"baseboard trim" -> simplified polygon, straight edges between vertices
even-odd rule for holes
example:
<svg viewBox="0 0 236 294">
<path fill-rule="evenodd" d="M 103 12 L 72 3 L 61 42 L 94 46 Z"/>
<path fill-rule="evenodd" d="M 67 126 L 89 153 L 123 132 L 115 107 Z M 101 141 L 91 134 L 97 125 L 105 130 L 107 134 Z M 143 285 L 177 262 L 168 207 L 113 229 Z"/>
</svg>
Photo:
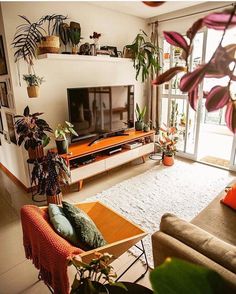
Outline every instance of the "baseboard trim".
<svg viewBox="0 0 236 294">
<path fill-rule="evenodd" d="M 31 188 L 26 187 L 18 178 L 14 175 L 1 163 L 0 164 L 0 168 L 13 182 L 22 188 L 28 193 L 31 192 Z"/>
</svg>

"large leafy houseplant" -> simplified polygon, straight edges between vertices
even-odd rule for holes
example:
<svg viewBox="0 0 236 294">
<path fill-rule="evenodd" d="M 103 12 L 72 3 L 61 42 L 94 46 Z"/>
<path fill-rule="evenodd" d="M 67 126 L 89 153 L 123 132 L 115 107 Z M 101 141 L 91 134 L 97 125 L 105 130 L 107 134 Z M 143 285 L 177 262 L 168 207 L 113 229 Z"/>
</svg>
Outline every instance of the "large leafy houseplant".
<svg viewBox="0 0 236 294">
<path fill-rule="evenodd" d="M 164 32 L 164 37 L 167 42 L 172 45 L 182 49 L 182 59 L 184 59 L 186 63 L 186 67 L 176 66 L 159 75 L 153 83 L 155 86 L 167 82 L 177 75 L 179 72 L 185 73 L 181 78 L 179 86 L 180 90 L 188 93 L 189 104 L 196 111 L 199 97 L 199 86 L 205 78 L 213 78 L 220 79 L 226 77 L 224 81 L 224 85 L 216 85 L 207 93 L 202 93 L 206 99 L 205 107 L 209 112 L 218 110 L 226 106 L 225 119 L 228 128 L 234 133 L 236 133 L 236 101 L 233 97 L 232 92 L 233 86 L 235 85 L 236 79 L 235 71 L 236 63 L 235 55 L 236 51 L 236 46 L 234 43 L 223 47 L 223 43 L 226 32 L 229 28 L 235 27 L 236 23 L 236 16 L 235 14 L 236 8 L 235 3 L 232 9 L 221 12 L 212 13 L 204 17 L 197 20 L 186 33 L 186 38 L 177 32 Z M 223 31 L 221 39 L 218 46 L 207 63 L 200 64 L 196 69 L 191 70 L 190 64 L 194 38 L 199 30 L 203 28 L 203 27 Z"/>
<path fill-rule="evenodd" d="M 159 60 L 158 56 L 159 48 L 153 44 L 149 41 L 146 40 L 147 36 L 145 32 L 141 30 L 141 32 L 137 35 L 135 39 L 131 45 L 126 45 L 125 47 L 129 49 L 133 54 L 133 65 L 136 70 L 136 80 L 138 77 L 140 73 L 142 82 L 146 81 L 148 77 L 152 74 L 156 74 L 157 72 L 160 68 Z"/>
<path fill-rule="evenodd" d="M 115 282 L 114 280 L 117 276 L 112 267 L 109 263 L 113 260 L 113 256 L 107 253 L 103 253 L 95 252 L 96 259 L 95 257 L 90 263 L 86 263 L 82 262 L 81 258 L 78 256 L 73 257 L 71 261 L 75 267 L 77 271 L 72 286 L 70 294 L 75 294 L 79 293 L 84 294 L 90 294 L 109 293 L 106 287 L 106 283 L 113 286 L 117 286 L 126 289 L 124 285 L 119 282 Z"/>
<path fill-rule="evenodd" d="M 31 114 L 28 105 L 24 110 L 23 115 L 15 115 L 16 120 L 15 125 L 16 132 L 18 135 L 18 139 L 17 143 L 20 147 L 24 141 L 24 147 L 29 153 L 29 158 L 34 160 L 35 154 L 33 154 L 33 150 L 40 148 L 40 156 L 43 156 L 42 148 L 48 145 L 50 138 L 47 134 L 48 131 L 51 134 L 52 130 L 48 124 L 44 119 L 38 118 L 44 113 L 39 113 L 39 112 Z"/>
<path fill-rule="evenodd" d="M 37 194 L 42 195 L 47 195 L 47 203 L 54 203 L 61 204 L 62 197 L 61 194 L 61 187 L 69 183 L 70 173 L 66 163 L 65 159 L 61 157 L 56 153 L 48 151 L 47 155 L 41 159 L 33 161 L 33 167 L 31 175 L 31 185 L 37 187 Z"/>
</svg>

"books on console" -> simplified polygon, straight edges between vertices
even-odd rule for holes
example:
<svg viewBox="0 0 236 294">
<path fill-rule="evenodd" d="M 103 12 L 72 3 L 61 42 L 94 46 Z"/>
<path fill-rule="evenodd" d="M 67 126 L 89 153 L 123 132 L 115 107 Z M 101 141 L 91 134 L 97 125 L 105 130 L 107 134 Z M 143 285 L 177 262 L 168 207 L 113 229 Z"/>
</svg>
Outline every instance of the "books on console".
<svg viewBox="0 0 236 294">
<path fill-rule="evenodd" d="M 135 142 L 130 142 L 123 145 L 122 147 L 126 149 L 134 149 L 139 147 L 143 145 L 142 143 L 138 141 L 133 141 Z"/>
</svg>

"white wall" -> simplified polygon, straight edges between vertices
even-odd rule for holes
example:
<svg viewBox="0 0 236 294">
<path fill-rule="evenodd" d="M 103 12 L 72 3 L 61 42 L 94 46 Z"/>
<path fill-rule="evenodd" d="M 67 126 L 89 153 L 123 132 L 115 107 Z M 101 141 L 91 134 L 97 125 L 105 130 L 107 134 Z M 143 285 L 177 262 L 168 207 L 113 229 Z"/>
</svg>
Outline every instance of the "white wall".
<svg viewBox="0 0 236 294">
<path fill-rule="evenodd" d="M 125 45 L 131 43 L 140 29 L 147 29 L 145 22 L 142 19 L 97 7 L 85 2 L 2 2 L 2 10 L 6 41 L 9 54 L 10 69 L 12 77 L 14 90 L 16 109 L 16 113 L 22 113 L 26 105 L 29 105 L 31 112 L 39 111 L 44 113 L 43 117 L 54 129 L 58 123 L 63 121 L 68 118 L 67 103 L 67 88 L 73 87 L 88 86 L 134 84 L 136 100 L 143 106 L 145 102 L 144 91 L 143 85 L 135 80 L 135 71 L 131 62 L 104 62 L 56 60 L 37 60 L 34 67 L 37 75 L 44 77 L 46 81 L 41 87 L 41 91 L 40 98 L 34 99 L 27 98 L 26 85 L 22 81 L 22 87 L 19 87 L 16 67 L 13 56 L 14 53 L 10 45 L 17 27 L 22 21 L 17 15 L 25 15 L 32 21 L 37 21 L 42 15 L 57 13 L 68 15 L 69 19 L 80 23 L 84 39 L 83 43 L 88 41 L 92 43 L 89 37 L 94 31 L 101 33 L 100 44 L 105 45 L 115 46 L 121 51 Z M 24 184 L 28 185 L 27 177 L 25 173 L 20 174 L 16 169 L 22 166 L 22 161 L 18 160 L 18 166 L 12 162 L 7 162 L 2 158 L 3 164 L 17 176 Z M 27 67 L 21 62 L 21 74 L 27 73 Z M 16 152 L 8 149 L 4 153 L 11 154 Z"/>
</svg>

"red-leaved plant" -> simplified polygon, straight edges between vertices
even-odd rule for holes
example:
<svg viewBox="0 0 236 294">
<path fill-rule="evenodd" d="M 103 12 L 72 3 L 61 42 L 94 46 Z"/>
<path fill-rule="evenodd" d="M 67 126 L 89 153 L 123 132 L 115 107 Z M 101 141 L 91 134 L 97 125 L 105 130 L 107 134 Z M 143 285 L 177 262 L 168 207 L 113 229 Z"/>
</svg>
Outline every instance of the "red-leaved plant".
<svg viewBox="0 0 236 294">
<path fill-rule="evenodd" d="M 234 73 L 236 62 L 235 56 L 236 52 L 236 44 L 231 44 L 223 47 L 222 44 L 227 29 L 236 25 L 236 6 L 234 5 L 233 9 L 228 10 L 218 13 L 212 13 L 200 19 L 198 19 L 186 33 L 188 41 L 182 35 L 177 32 L 164 32 L 164 37 L 167 42 L 172 45 L 182 49 L 182 57 L 186 62 L 186 67 L 176 66 L 159 75 L 156 80 L 152 81 L 153 85 L 158 85 L 167 82 L 180 72 L 188 72 L 181 78 L 179 87 L 182 92 L 188 92 L 188 99 L 191 106 L 196 111 L 199 95 L 199 86 L 204 78 L 217 78 L 228 77 L 227 85 L 223 86 L 216 85 L 207 93 L 203 93 L 206 100 L 205 106 L 208 111 L 215 111 L 226 106 L 225 120 L 228 127 L 233 133 L 236 133 L 236 101 L 231 97 L 230 88 L 231 83 L 236 82 L 236 77 Z M 209 61 L 204 64 L 200 64 L 197 68 L 192 71 L 189 70 L 189 57 L 193 50 L 193 41 L 196 33 L 205 26 L 212 29 L 223 31 L 222 37 L 218 46 Z"/>
</svg>

